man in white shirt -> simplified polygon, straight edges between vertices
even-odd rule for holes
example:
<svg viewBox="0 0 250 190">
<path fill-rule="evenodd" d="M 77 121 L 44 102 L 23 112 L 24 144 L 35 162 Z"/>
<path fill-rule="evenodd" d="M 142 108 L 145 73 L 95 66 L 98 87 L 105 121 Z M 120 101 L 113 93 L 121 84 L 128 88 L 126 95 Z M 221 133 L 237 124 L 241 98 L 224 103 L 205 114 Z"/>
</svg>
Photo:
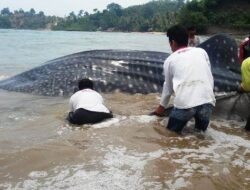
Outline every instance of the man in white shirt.
<svg viewBox="0 0 250 190">
<path fill-rule="evenodd" d="M 187 47 L 188 43 L 188 33 L 184 27 L 176 25 L 168 29 L 167 34 L 171 48 L 173 52 L 164 62 L 164 70 L 165 80 L 161 97 L 160 104 L 153 113 L 158 116 L 162 116 L 168 104 L 171 95 L 174 95 L 174 107 L 171 111 L 168 123 L 167 128 L 178 133 L 181 133 L 182 129 L 191 118 L 195 117 L 195 128 L 204 131 L 207 129 L 212 111 L 215 104 L 215 98 L 213 88 L 214 83 L 212 73 L 211 71 L 209 58 L 205 50 L 195 47 Z"/>
<path fill-rule="evenodd" d="M 113 117 L 112 113 L 104 106 L 103 101 L 104 103 L 102 96 L 97 92 L 93 90 L 93 82 L 89 79 L 83 79 L 79 81 L 78 86 L 79 90 L 71 96 L 69 103 L 70 104 L 71 112 L 69 112 L 68 119 L 72 124 L 76 124 L 80 125 L 83 124 L 92 123 L 91 124 L 100 122 L 106 119 L 111 118 Z"/>
</svg>

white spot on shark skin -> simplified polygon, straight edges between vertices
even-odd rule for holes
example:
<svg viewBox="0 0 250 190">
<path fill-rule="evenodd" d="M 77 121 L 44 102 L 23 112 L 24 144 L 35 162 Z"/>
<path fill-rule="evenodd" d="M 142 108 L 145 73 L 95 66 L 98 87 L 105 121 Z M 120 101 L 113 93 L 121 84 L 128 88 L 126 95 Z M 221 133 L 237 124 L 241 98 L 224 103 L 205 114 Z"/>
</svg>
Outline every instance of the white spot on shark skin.
<svg viewBox="0 0 250 190">
<path fill-rule="evenodd" d="M 108 74 L 114 74 L 112 73 L 118 71 L 116 70 L 111 70 L 104 68 L 103 67 L 102 73 L 105 77 L 107 73 Z"/>
<path fill-rule="evenodd" d="M 107 81 L 101 78 L 96 78 L 97 81 L 101 82 L 105 85 L 107 85 Z"/>
<path fill-rule="evenodd" d="M 111 64 L 115 66 L 122 67 L 127 69 L 129 68 L 122 65 L 123 64 L 129 64 L 127 62 L 123 61 L 111 61 Z"/>
<path fill-rule="evenodd" d="M 158 88 L 156 84 L 154 84 L 153 87 L 156 91 Z"/>
<path fill-rule="evenodd" d="M 59 91 L 59 96 L 63 96 L 64 91 L 61 89 Z"/>
</svg>

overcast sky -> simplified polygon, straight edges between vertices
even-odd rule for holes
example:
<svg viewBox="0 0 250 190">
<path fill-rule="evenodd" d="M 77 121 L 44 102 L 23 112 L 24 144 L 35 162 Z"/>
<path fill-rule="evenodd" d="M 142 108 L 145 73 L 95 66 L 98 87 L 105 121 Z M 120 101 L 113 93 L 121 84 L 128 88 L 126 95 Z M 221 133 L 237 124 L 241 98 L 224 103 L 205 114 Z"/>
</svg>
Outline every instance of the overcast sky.
<svg viewBox="0 0 250 190">
<path fill-rule="evenodd" d="M 12 11 L 15 10 L 19 10 L 21 7 L 24 11 L 28 11 L 32 8 L 34 8 L 37 12 L 42 11 L 47 15 L 65 16 L 68 15 L 72 10 L 76 13 L 78 13 L 81 9 L 90 13 L 93 13 L 93 9 L 97 8 L 100 12 L 101 11 L 106 8 L 108 4 L 112 3 L 116 3 L 120 5 L 124 8 L 128 7 L 128 6 L 145 4 L 146 3 L 151 1 L 153 0 L 0 0 L 0 10 L 7 7 Z"/>
</svg>

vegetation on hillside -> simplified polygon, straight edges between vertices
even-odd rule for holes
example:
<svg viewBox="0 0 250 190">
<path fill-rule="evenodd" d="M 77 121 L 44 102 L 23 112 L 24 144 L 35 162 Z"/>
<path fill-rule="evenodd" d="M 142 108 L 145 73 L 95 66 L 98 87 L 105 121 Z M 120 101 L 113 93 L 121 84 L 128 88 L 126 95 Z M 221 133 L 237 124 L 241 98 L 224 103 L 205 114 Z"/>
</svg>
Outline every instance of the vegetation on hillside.
<svg viewBox="0 0 250 190">
<path fill-rule="evenodd" d="M 60 30 L 77 30 L 98 31 L 96 30 L 105 31 L 142 31 L 140 32 L 149 31 L 165 31 L 168 26 L 172 24 L 176 23 L 177 15 L 178 10 L 184 5 L 184 0 L 173 1 L 171 0 L 161 0 L 157 1 L 153 1 L 141 6 L 134 6 L 124 9 L 118 4 L 112 3 L 108 5 L 106 9 L 101 12 L 96 9 L 94 14 L 90 14 L 87 12 L 81 11 L 77 14 L 71 12 L 63 21 L 58 23 L 53 29 Z"/>
<path fill-rule="evenodd" d="M 46 16 L 45 17 L 44 12 L 41 11 L 37 13 L 36 12 L 34 9 L 30 9 L 30 11 L 25 12 L 25 11 L 21 9 L 17 11 L 17 10 L 13 12 L 10 11 L 9 8 L 3 8 L 0 13 L 0 28 L 4 28 L 6 29 L 10 28 L 19 29 L 43 29 L 50 28 L 50 26 L 58 20 L 58 18 L 54 16 Z"/>
<path fill-rule="evenodd" d="M 200 32 L 204 32 L 209 27 L 214 26 L 222 28 L 225 28 L 237 30 L 239 29 L 246 30 L 250 30 L 250 16 L 249 12 L 250 6 L 249 0 L 236 0 L 238 1 L 232 0 L 192 0 L 187 3 L 182 8 L 178 15 L 179 21 L 180 23 L 188 25 L 195 25 Z"/>
<path fill-rule="evenodd" d="M 0 16 L 0 28 L 34 29 L 43 29 L 47 28 L 55 30 L 70 30 L 93 31 L 124 31 L 128 32 L 133 31 L 138 31 L 142 32 L 155 31 L 165 32 L 168 27 L 174 24 L 179 23 L 183 24 L 187 26 L 192 25 L 196 26 L 199 32 L 206 32 L 207 29 L 212 26 L 217 26 L 232 29 L 239 29 L 250 30 L 250 14 L 248 14 L 250 6 L 249 0 L 190 0 L 186 2 L 185 0 L 159 0 L 157 1 L 152 1 L 143 5 L 133 6 L 126 8 L 122 8 L 119 4 L 113 3 L 109 4 L 105 10 L 101 11 L 94 9 L 92 14 L 82 10 L 77 13 L 71 12 L 67 17 L 61 18 L 54 16 L 45 16 L 42 11 L 36 13 L 34 9 L 26 12 L 21 9 L 12 13 L 8 8 L 2 9 Z"/>
</svg>

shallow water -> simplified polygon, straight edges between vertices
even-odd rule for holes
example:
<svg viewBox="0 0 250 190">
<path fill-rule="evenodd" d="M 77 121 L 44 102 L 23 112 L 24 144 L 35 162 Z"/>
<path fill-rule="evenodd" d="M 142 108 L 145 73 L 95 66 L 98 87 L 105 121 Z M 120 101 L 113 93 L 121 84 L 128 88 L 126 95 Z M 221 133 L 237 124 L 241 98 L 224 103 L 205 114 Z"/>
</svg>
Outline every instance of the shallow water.
<svg viewBox="0 0 250 190">
<path fill-rule="evenodd" d="M 193 122 L 189 122 L 181 137 L 165 129 L 167 118 L 160 118 L 147 115 L 158 105 L 160 94 L 143 95 L 139 94 L 132 95 L 120 93 L 103 94 L 107 105 L 114 113 L 115 117 L 102 123 L 90 126 L 86 125 L 79 127 L 71 125 L 65 120 L 68 110 L 68 97 L 45 97 L 0 90 L 0 189 L 85 189 L 94 190 L 109 189 L 168 189 L 172 190 L 183 189 L 211 190 L 240 189 L 250 189 L 250 134 L 243 129 L 245 122 L 237 119 L 217 117 L 216 112 L 206 133 L 195 132 Z M 52 58 L 82 50 L 81 44 L 88 44 L 86 49 L 91 47 L 99 49 L 103 48 L 115 48 L 115 44 L 104 41 L 115 36 L 122 42 L 120 47 L 129 48 L 129 42 L 133 41 L 131 49 L 142 49 L 146 47 L 144 39 L 148 38 L 152 40 L 147 50 L 158 50 L 163 48 L 165 36 L 159 36 L 134 34 L 110 33 L 96 33 L 88 35 L 87 41 L 77 42 L 82 33 L 66 33 L 62 32 L 61 43 L 57 43 L 59 33 L 49 32 L 45 34 L 41 31 L 16 31 L 2 30 L 0 34 L 6 33 L 5 40 L 10 36 L 26 36 L 19 43 L 14 54 L 10 52 L 13 48 L 7 46 L 7 50 L 1 45 L 0 49 L 7 51 L 0 56 L 0 76 L 8 76 L 43 63 Z M 34 47 L 29 44 L 25 45 L 24 41 L 34 43 Z M 54 47 L 47 39 L 53 39 Z M 99 44 L 96 34 L 102 39 Z M 35 47 L 44 52 L 35 54 L 38 50 Z M 128 43 L 125 43 L 125 38 L 129 38 Z M 48 53 L 55 48 L 55 52 Z M 6 61 L 8 66 L 3 66 Z M 31 59 L 27 59 L 30 55 Z"/>
<path fill-rule="evenodd" d="M 166 35 L 159 35 L 136 33 L 90 32 L 76 32 L 54 31 L 43 31 L 21 30 L 14 30 L 0 29 L 0 79 L 6 76 L 11 76 L 43 64 L 47 61 L 70 54 L 82 51 L 102 49 L 118 49 L 141 50 L 146 50 L 166 52 L 171 52 Z"/>
<path fill-rule="evenodd" d="M 115 118 L 93 126 L 87 125 L 79 127 L 68 124 L 64 119 L 68 110 L 68 98 L 61 98 L 41 97 L 11 92 L 0 91 L 1 99 L 7 98 L 0 103 L 5 107 L 5 112 L 1 114 L 0 143 L 0 187 L 4 189 L 250 189 L 250 135 L 242 129 L 244 122 L 229 120 L 212 120 L 210 127 L 207 132 L 203 134 L 194 131 L 192 122 L 185 128 L 182 137 L 165 129 L 166 119 L 147 115 L 158 102 L 159 94 L 141 95 L 116 94 L 105 94 L 106 104 L 115 114 Z"/>
</svg>

